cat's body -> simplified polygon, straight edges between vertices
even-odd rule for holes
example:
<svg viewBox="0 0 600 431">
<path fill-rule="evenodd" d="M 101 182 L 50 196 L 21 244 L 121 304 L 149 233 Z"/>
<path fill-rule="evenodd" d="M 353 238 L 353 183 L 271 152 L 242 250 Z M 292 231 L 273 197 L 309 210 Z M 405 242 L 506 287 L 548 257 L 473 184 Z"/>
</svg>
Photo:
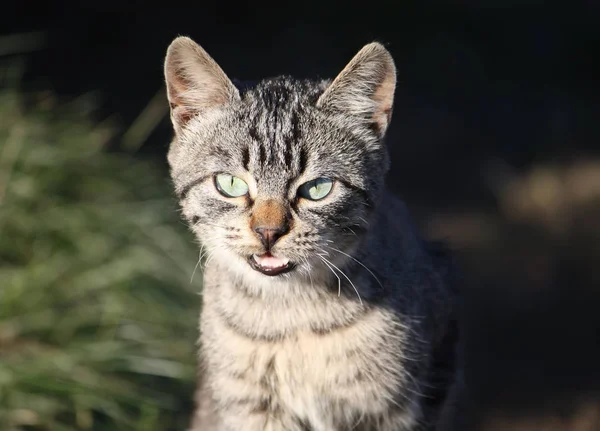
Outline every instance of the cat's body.
<svg viewBox="0 0 600 431">
<path fill-rule="evenodd" d="M 418 236 L 402 203 L 383 189 L 388 159 L 382 140 L 389 121 L 396 74 L 391 57 L 380 44 L 366 46 L 334 82 L 301 82 L 286 78 L 270 79 L 242 92 L 234 86 L 208 55 L 187 38 L 178 38 L 170 48 L 165 68 L 176 136 L 168 156 L 184 215 L 210 255 L 205 269 L 201 321 L 201 382 L 198 392 L 198 406 L 191 429 L 195 431 L 279 430 L 302 431 L 379 430 L 383 431 L 422 430 L 432 424 L 438 411 L 429 398 L 446 383 L 435 374 L 449 333 L 452 297 L 443 266 Z"/>
<path fill-rule="evenodd" d="M 277 296 L 262 297 L 251 293 L 260 280 L 246 280 L 230 275 L 226 267 L 213 259 L 206 268 L 204 291 L 204 307 L 201 320 L 204 369 L 206 373 L 204 391 L 211 393 L 210 387 L 218 388 L 219 406 L 207 396 L 200 415 L 217 411 L 226 412 L 221 420 L 232 430 L 390 430 L 413 429 L 422 419 L 420 394 L 427 395 L 430 353 L 447 315 L 448 299 L 439 288 L 441 282 L 426 256 L 417 254 L 422 250 L 412 232 L 406 230 L 406 215 L 402 206 L 393 202 L 375 221 L 381 227 L 355 256 L 381 280 L 383 288 L 370 273 L 357 263 L 343 270 L 360 292 L 364 306 L 360 305 L 356 294 L 346 280 L 342 294 L 338 296 L 337 281 L 312 280 L 320 289 L 313 288 L 310 280 L 295 285 L 294 289 L 308 292 L 292 302 Z M 404 286 L 402 295 L 388 295 L 399 286 Z M 273 289 L 290 289 L 285 281 Z M 200 420 L 194 430 L 204 429 Z"/>
</svg>

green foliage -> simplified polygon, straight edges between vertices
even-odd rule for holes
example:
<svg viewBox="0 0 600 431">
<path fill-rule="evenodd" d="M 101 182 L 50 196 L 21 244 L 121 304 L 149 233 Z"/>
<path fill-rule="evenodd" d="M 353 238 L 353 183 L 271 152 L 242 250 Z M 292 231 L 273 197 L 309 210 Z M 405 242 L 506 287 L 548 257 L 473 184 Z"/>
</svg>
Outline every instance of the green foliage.
<svg viewBox="0 0 600 431">
<path fill-rule="evenodd" d="M 102 149 L 113 132 L 109 126 L 95 125 L 88 121 L 85 100 L 58 107 L 48 99 L 24 110 L 20 94 L 4 90 L 0 94 L 0 430 L 182 430 L 187 422 L 195 377 L 195 345 L 199 304 L 198 283 L 189 284 L 197 250 L 190 235 L 180 222 L 164 166 Z"/>
</svg>

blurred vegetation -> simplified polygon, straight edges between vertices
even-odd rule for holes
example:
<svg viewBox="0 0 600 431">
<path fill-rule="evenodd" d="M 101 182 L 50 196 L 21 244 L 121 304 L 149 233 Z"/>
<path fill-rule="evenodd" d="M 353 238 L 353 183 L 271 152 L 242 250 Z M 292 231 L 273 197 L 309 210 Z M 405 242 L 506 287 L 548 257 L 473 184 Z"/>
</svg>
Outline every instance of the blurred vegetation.
<svg viewBox="0 0 600 431">
<path fill-rule="evenodd" d="M 51 94 L 29 96 L 5 89 L 0 91 L 0 430 L 183 430 L 187 421 L 194 386 L 199 280 L 189 283 L 198 250 L 181 222 L 164 166 L 126 154 L 104 150 L 115 130 L 108 124 L 94 124 L 88 118 L 93 107 L 85 97 L 66 103 L 57 103 Z"/>
</svg>

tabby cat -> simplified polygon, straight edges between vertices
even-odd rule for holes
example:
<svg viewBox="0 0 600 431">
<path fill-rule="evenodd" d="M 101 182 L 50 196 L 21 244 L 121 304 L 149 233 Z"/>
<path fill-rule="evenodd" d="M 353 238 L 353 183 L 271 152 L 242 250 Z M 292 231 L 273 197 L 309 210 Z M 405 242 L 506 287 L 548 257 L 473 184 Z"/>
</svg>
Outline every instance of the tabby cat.
<svg viewBox="0 0 600 431">
<path fill-rule="evenodd" d="M 333 81 L 297 80 L 286 76 L 263 80 L 247 88 L 233 83 L 211 57 L 191 39 L 178 36 L 168 48 L 165 63 L 165 75 L 175 136 L 168 153 L 172 179 L 184 216 L 206 252 L 200 332 L 200 376 L 196 410 L 190 429 L 194 431 L 315 431 L 370 430 L 391 431 L 428 429 L 436 416 L 450 371 L 446 357 L 451 349 L 452 291 L 443 250 L 436 251 L 418 236 L 403 204 L 384 189 L 384 178 L 390 163 L 383 139 L 391 117 L 396 79 L 395 65 L 389 52 L 379 43 L 366 44 Z"/>
</svg>

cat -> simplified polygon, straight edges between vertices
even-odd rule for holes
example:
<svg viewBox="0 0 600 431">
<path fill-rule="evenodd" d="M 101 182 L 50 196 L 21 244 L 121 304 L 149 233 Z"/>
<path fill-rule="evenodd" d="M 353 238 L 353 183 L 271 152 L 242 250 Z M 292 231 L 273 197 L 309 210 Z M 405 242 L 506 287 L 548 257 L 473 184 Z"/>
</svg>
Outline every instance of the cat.
<svg viewBox="0 0 600 431">
<path fill-rule="evenodd" d="M 387 191 L 383 182 L 390 163 L 384 140 L 391 117 L 396 81 L 396 68 L 390 53 L 377 41 L 364 46 L 334 80 L 310 81 L 281 76 L 243 87 L 234 84 L 208 53 L 190 38 L 176 37 L 167 50 L 164 72 L 174 134 L 168 153 L 171 178 L 184 216 L 207 254 L 202 299 L 197 407 L 190 426 L 191 431 L 260 431 L 425 430 L 433 425 L 452 372 L 454 286 L 451 259 L 444 248 L 434 247 L 420 238 L 403 203 Z"/>
</svg>

